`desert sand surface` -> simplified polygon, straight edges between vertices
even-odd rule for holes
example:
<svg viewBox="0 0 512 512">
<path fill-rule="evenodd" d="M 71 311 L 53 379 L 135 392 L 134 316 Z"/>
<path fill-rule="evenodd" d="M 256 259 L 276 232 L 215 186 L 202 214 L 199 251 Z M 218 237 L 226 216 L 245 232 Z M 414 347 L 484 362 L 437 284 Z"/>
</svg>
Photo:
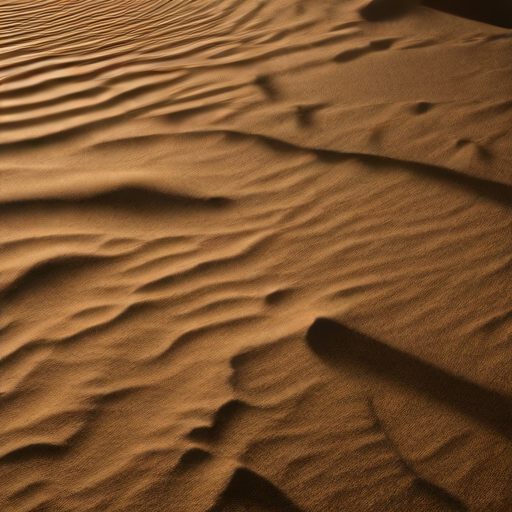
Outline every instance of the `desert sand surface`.
<svg viewBox="0 0 512 512">
<path fill-rule="evenodd" d="M 466 17 L 424 6 L 412 6 L 397 19 L 365 20 L 362 0 L 0 0 L 0 512 L 349 512 L 512 511 L 512 31 L 504 25 L 486 23 L 492 0 Z"/>
</svg>

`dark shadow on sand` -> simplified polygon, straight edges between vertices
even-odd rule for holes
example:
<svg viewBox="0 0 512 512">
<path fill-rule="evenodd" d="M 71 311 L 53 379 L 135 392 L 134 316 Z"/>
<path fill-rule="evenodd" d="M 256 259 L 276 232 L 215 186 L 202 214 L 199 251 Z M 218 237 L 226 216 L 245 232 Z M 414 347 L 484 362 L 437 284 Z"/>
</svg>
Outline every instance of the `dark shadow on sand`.
<svg viewBox="0 0 512 512">
<path fill-rule="evenodd" d="M 314 352 L 327 363 L 340 369 L 349 366 L 356 369 L 363 376 L 369 372 L 425 394 L 436 400 L 440 401 L 483 424 L 488 426 L 512 440 L 512 401 L 509 397 L 483 387 L 463 378 L 449 373 L 433 365 L 334 321 L 324 318 L 317 318 L 307 331 L 307 343 Z"/>
<path fill-rule="evenodd" d="M 368 21 L 372 22 L 387 21 L 401 17 L 421 3 L 425 6 L 465 18 L 505 28 L 512 28 L 512 2 L 508 0 L 426 0 L 422 2 L 413 0 L 373 0 L 367 4 L 359 11 L 362 17 Z"/>
<path fill-rule="evenodd" d="M 260 475 L 244 467 L 239 467 L 235 471 L 227 487 L 221 495 L 215 506 L 207 512 L 241 511 L 290 512 L 304 512 L 293 502 L 278 488 L 269 481 Z"/>
</svg>

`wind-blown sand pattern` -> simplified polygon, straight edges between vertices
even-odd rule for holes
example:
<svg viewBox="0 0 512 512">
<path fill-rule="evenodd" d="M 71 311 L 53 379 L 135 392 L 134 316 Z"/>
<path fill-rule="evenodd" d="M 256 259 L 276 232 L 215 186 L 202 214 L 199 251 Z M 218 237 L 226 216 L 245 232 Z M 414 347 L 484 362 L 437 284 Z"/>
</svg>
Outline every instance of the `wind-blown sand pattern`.
<svg viewBox="0 0 512 512">
<path fill-rule="evenodd" d="M 450 511 L 509 512 L 512 508 L 512 130 L 512 33 L 476 13 L 471 20 L 420 5 L 391 21 L 368 22 L 361 15 L 361 0 L 74 0 L 1 0 L 0 67 L 0 511 L 5 512 L 139 511 L 144 512 L 393 512 Z"/>
</svg>

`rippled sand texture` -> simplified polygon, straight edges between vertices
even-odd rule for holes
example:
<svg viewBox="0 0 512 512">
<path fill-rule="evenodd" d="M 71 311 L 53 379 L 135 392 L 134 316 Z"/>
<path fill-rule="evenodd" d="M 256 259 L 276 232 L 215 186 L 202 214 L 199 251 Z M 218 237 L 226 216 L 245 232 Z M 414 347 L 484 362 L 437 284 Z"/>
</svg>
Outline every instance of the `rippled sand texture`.
<svg viewBox="0 0 512 512">
<path fill-rule="evenodd" d="M 420 7 L 395 22 L 368 23 L 358 15 L 363 1 L 301 0 L 73 0 L 1 0 L 0 295 L 0 511 L 5 512 L 139 511 L 144 512 L 368 512 L 454 511 L 505 512 L 512 510 L 512 381 L 512 252 L 512 33 L 508 30 Z"/>
</svg>

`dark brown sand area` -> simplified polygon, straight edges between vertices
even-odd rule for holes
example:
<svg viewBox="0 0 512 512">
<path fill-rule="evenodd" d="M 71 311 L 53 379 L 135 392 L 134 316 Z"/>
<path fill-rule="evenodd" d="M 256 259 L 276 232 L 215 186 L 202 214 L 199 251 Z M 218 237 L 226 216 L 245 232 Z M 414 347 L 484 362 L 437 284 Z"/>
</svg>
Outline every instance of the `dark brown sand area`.
<svg viewBox="0 0 512 512">
<path fill-rule="evenodd" d="M 457 1 L 347 0 L 0 0 L 0 512 L 512 512 L 512 12 L 508 1 L 468 2 Z"/>
</svg>

